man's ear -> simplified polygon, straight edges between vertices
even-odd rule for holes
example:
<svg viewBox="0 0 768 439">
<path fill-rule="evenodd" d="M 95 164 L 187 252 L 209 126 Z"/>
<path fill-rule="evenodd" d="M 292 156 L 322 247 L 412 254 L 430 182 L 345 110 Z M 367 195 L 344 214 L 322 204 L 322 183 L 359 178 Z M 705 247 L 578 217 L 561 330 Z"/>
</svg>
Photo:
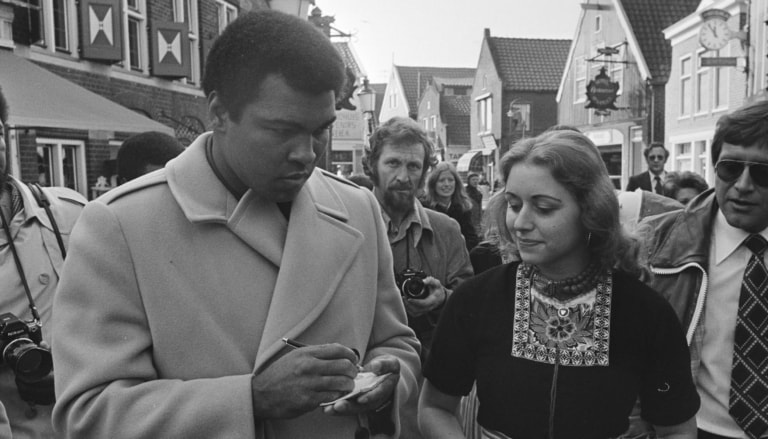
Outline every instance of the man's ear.
<svg viewBox="0 0 768 439">
<path fill-rule="evenodd" d="M 217 92 L 213 91 L 208 97 L 208 114 L 213 130 L 217 131 L 225 127 L 225 122 L 228 118 L 228 112 L 224 106 Z"/>
</svg>

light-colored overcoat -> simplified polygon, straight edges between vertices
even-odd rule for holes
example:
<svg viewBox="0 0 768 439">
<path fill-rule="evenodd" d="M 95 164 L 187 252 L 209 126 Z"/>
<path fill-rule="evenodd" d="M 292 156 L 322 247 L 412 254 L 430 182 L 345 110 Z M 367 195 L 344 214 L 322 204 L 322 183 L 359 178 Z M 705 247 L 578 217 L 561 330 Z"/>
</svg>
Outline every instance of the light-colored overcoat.
<svg viewBox="0 0 768 439">
<path fill-rule="evenodd" d="M 280 338 L 289 337 L 308 344 L 339 343 L 358 349 L 366 362 L 377 355 L 394 354 L 401 362 L 401 379 L 394 399 L 397 407 L 415 407 L 420 374 L 418 343 L 407 325 L 404 309 L 393 279 L 392 259 L 378 204 L 370 192 L 316 169 L 293 202 L 289 222 L 274 204 L 260 202 L 250 190 L 239 200 L 226 190 L 207 163 L 204 145 L 209 134 L 205 134 L 166 167 L 112 191 L 87 206 L 75 230 L 54 307 L 53 349 L 58 401 L 54 409 L 54 428 L 72 438 L 353 438 L 357 422 L 355 417 L 327 416 L 319 409 L 292 420 L 255 420 L 252 411 L 251 375 L 265 368 L 287 351 Z"/>
</svg>

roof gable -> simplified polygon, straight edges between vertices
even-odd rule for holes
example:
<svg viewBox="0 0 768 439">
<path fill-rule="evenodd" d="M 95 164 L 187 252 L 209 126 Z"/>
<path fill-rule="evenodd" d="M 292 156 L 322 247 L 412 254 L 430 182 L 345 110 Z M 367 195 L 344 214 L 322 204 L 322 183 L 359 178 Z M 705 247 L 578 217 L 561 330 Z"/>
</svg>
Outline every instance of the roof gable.
<svg viewBox="0 0 768 439">
<path fill-rule="evenodd" d="M 463 78 L 474 77 L 475 73 L 475 68 L 456 68 L 434 67 L 394 66 L 400 79 L 410 111 L 415 113 L 418 108 L 418 101 L 422 93 L 426 88 L 427 84 L 432 78 L 436 76 L 443 79 L 450 78 Z"/>
<path fill-rule="evenodd" d="M 664 83 L 668 80 L 671 66 L 671 46 L 664 36 L 662 31 L 676 22 L 694 12 L 701 0 L 615 0 L 623 10 L 630 28 L 629 32 L 633 34 L 652 77 L 658 82 Z"/>
<path fill-rule="evenodd" d="M 525 91 L 557 91 L 570 49 L 571 40 L 559 39 L 532 39 L 518 38 L 488 37 L 489 48 L 503 84 L 503 89 Z"/>
</svg>

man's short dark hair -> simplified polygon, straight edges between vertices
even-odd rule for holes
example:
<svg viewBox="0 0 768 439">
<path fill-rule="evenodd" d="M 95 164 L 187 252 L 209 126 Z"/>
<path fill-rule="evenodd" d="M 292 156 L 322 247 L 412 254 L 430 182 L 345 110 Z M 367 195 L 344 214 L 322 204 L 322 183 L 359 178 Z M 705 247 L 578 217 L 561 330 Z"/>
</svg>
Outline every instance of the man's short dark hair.
<svg viewBox="0 0 768 439">
<path fill-rule="evenodd" d="M 420 184 L 422 184 L 429 169 L 437 163 L 434 153 L 434 148 L 431 141 L 421 126 L 410 118 L 402 117 L 393 117 L 377 128 L 371 135 L 369 139 L 369 146 L 366 150 L 363 159 L 363 166 L 365 174 L 369 176 L 375 185 L 378 185 L 377 163 L 385 144 L 400 145 L 421 144 L 424 148 L 424 159 Z"/>
<path fill-rule="evenodd" d="M 338 98 L 346 77 L 343 59 L 327 37 L 314 25 L 297 17 L 271 10 L 260 10 L 243 14 L 225 28 L 224 32 L 217 38 L 208 55 L 202 84 L 206 97 L 215 91 L 233 121 L 239 122 L 243 108 L 255 99 L 259 86 L 269 74 L 280 74 L 290 86 L 306 93 L 317 94 L 332 90 Z"/>
<path fill-rule="evenodd" d="M 164 166 L 168 161 L 181 153 L 185 149 L 176 138 L 160 132 L 150 131 L 135 135 L 126 139 L 118 150 L 117 159 L 117 173 L 120 180 L 129 181 L 146 173 L 145 169 L 147 165 Z"/>
<path fill-rule="evenodd" d="M 711 148 L 711 155 L 712 163 L 716 164 L 724 143 L 746 147 L 755 146 L 763 148 L 768 147 L 768 101 L 762 100 L 744 106 L 727 115 L 722 116 L 718 121 Z"/>
<path fill-rule="evenodd" d="M 2 91 L 2 89 L 0 86 L 0 122 L 1 122 L 5 125 L 8 119 L 8 117 L 9 107 L 6 99 Z"/>
<path fill-rule="evenodd" d="M 643 152 L 645 158 L 648 159 L 648 157 L 653 148 L 662 148 L 664 152 L 665 158 L 665 159 L 669 157 L 669 152 L 666 148 L 663 143 L 658 142 L 654 142 L 649 145 Z"/>
</svg>

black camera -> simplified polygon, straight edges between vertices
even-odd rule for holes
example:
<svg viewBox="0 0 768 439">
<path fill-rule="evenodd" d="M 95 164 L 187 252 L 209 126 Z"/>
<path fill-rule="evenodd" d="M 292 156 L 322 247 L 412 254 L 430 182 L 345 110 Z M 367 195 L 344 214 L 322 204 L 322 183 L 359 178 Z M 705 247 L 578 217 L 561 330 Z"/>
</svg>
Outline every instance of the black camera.
<svg viewBox="0 0 768 439">
<path fill-rule="evenodd" d="M 423 281 L 428 275 L 422 271 L 418 271 L 407 268 L 399 273 L 395 274 L 396 283 L 400 290 L 402 296 L 406 298 L 417 299 L 423 299 L 429 296 L 429 291 Z"/>
<path fill-rule="evenodd" d="M 5 313 L 0 316 L 0 358 L 0 364 L 6 363 L 15 374 L 17 378 L 27 382 L 37 381 L 46 377 L 52 370 L 53 364 L 50 350 L 40 345 L 42 341 L 42 326 L 39 321 L 34 320 L 29 322 L 20 320 L 13 313 Z"/>
</svg>

